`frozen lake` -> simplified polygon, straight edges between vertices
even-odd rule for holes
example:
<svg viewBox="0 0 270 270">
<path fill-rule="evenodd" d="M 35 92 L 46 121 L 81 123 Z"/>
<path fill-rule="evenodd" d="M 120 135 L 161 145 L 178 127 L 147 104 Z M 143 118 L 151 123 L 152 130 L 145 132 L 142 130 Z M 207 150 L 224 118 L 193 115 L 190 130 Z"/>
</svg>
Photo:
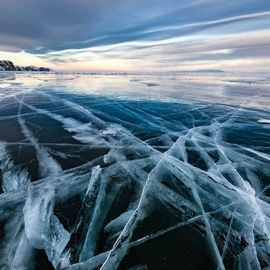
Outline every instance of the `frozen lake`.
<svg viewBox="0 0 270 270">
<path fill-rule="evenodd" d="M 268 269 L 270 264 L 270 74 L 194 73 L 113 75 L 81 74 L 23 74 L 3 73 L 0 79 L 0 269 L 138 269 Z"/>
</svg>

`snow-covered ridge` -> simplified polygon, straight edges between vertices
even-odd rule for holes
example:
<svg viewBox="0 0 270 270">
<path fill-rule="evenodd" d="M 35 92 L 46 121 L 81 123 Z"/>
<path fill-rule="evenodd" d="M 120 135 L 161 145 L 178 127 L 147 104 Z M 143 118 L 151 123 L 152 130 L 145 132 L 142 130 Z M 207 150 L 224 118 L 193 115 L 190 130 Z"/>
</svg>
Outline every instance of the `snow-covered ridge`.
<svg viewBox="0 0 270 270">
<path fill-rule="evenodd" d="M 0 60 L 0 71 L 35 71 L 39 72 L 48 71 L 46 72 L 52 71 L 52 69 L 45 67 L 27 66 L 18 66 L 13 64 L 13 62 L 6 60 Z"/>
</svg>

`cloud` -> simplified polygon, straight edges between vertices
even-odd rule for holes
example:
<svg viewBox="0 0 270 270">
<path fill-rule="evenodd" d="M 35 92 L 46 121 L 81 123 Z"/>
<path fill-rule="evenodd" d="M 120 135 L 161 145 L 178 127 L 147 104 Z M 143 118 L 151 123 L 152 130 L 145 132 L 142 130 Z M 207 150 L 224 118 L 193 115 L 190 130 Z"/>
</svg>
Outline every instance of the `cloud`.
<svg viewBox="0 0 270 270">
<path fill-rule="evenodd" d="M 0 36 L 7 35 L 14 38 L 0 40 L 10 41 L 11 46 L 17 45 L 19 49 L 37 53 L 44 53 L 51 51 L 76 48 L 77 49 L 103 45 L 107 45 L 139 40 L 154 40 L 172 37 L 179 31 L 183 34 L 191 33 L 208 25 L 226 23 L 231 20 L 249 19 L 253 16 L 258 17 L 266 11 L 270 11 L 270 5 L 268 0 L 255 1 L 243 0 L 239 3 L 227 3 L 230 1 L 212 1 L 210 6 L 209 0 L 192 2 L 188 0 L 184 1 L 144 0 L 129 1 L 121 0 L 75 0 L 48 0 L 44 1 L 28 0 L 1 0 L 0 5 Z M 13 43 L 20 37 L 34 41 L 31 45 L 24 41 Z M 187 31 L 186 25 L 190 25 Z"/>
<path fill-rule="evenodd" d="M 146 61 L 144 57 L 151 57 L 154 64 L 169 62 L 170 55 L 175 55 L 175 59 L 221 59 L 221 57 L 246 57 L 249 51 L 253 58 L 260 52 L 254 48 L 261 46 L 268 46 L 267 39 L 262 37 L 256 39 L 256 32 L 264 31 L 268 35 L 270 27 L 270 0 L 243 0 L 239 1 L 217 0 L 146 0 L 129 1 L 125 0 L 51 0 L 41 1 L 31 0 L 1 0 L 0 5 L 0 50 L 13 52 L 22 51 L 35 55 L 56 65 L 66 64 L 70 61 L 93 61 L 120 58 L 133 64 L 135 60 Z M 211 54 L 211 50 L 215 51 L 228 49 L 232 51 L 226 55 L 222 53 Z M 248 41 L 248 45 L 242 45 Z M 240 48 L 246 46 L 245 50 Z"/>
</svg>

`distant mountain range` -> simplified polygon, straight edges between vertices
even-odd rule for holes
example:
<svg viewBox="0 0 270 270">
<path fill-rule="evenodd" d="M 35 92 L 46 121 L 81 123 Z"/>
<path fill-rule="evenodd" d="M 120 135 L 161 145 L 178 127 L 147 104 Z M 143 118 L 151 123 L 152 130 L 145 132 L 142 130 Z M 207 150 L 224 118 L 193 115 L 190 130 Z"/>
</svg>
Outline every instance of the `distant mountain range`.
<svg viewBox="0 0 270 270">
<path fill-rule="evenodd" d="M 204 73 L 204 72 L 219 73 L 224 72 L 223 70 L 213 69 L 200 69 L 198 70 L 187 70 L 173 71 L 169 71 L 169 73 L 190 73 L 199 72 Z"/>
<path fill-rule="evenodd" d="M 27 66 L 18 66 L 13 64 L 13 62 L 6 60 L 0 60 L 0 71 L 26 71 L 43 72 L 43 71 L 48 72 L 53 71 L 52 69 L 45 67 Z"/>
</svg>

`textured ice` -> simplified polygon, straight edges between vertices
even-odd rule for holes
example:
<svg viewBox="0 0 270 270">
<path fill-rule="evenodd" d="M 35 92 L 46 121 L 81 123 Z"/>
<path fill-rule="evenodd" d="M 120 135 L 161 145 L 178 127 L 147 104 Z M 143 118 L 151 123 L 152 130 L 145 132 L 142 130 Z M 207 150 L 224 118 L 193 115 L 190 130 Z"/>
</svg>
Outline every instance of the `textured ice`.
<svg viewBox="0 0 270 270">
<path fill-rule="evenodd" d="M 269 83 L 262 75 L 244 78 L 225 74 L 215 75 L 151 76 L 136 75 L 124 76 L 49 74 L 30 75 L 24 74 L 5 78 L 1 81 L 0 106 L 0 269 L 67 269 L 71 270 L 88 269 L 128 269 L 132 270 L 161 269 L 264 269 L 270 268 L 270 141 L 269 124 L 270 118 Z M 251 99 L 250 94 L 254 92 L 254 85 L 261 87 Z"/>
</svg>

